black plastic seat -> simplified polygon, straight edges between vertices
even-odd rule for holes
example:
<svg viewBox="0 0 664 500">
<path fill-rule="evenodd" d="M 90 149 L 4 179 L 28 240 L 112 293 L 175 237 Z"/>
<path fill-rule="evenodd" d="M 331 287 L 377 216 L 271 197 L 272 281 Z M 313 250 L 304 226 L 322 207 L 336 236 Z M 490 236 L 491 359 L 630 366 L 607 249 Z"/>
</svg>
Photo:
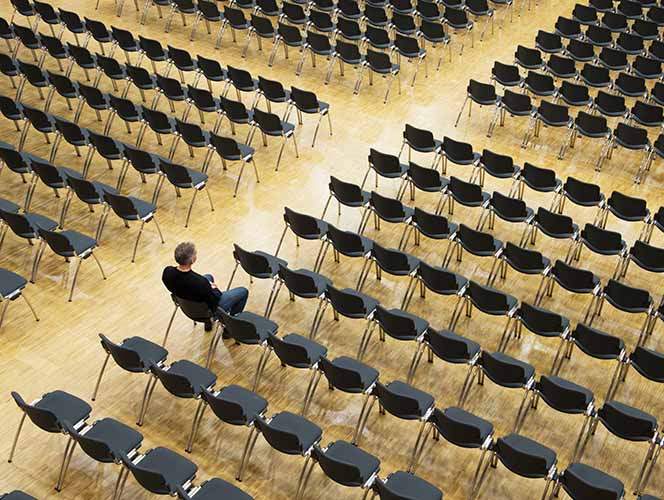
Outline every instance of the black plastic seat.
<svg viewBox="0 0 664 500">
<path fill-rule="evenodd" d="M 378 280 L 382 279 L 382 271 L 395 276 L 409 276 L 416 272 L 420 262 L 418 258 L 397 249 L 384 247 L 375 242 L 372 245 L 369 255 L 365 262 L 358 279 L 357 290 L 361 291 L 365 284 L 371 269 L 372 262 L 376 269 L 376 277 Z"/>
<path fill-rule="evenodd" d="M 393 155 L 381 152 L 371 147 L 368 158 L 368 167 L 360 187 L 363 189 L 370 173 L 373 169 L 376 177 L 376 186 L 377 188 L 378 176 L 384 177 L 388 179 L 395 179 L 404 178 L 408 169 L 408 165 L 400 162 L 398 157 Z"/>
<path fill-rule="evenodd" d="M 584 498 L 598 497 L 600 496 L 609 500 L 619 500 L 624 497 L 625 491 L 623 483 L 618 479 L 590 466 L 578 462 L 568 465 L 570 466 L 558 475 L 557 482 L 573 500 L 580 500 Z"/>
<path fill-rule="evenodd" d="M 522 82 L 522 78 L 520 75 L 518 66 L 505 64 L 498 61 L 495 61 L 491 71 L 491 79 L 494 80 L 504 87 L 519 86 Z"/>
<path fill-rule="evenodd" d="M 441 500 L 444 494 L 434 485 L 411 473 L 403 471 L 397 471 L 388 475 L 384 480 L 379 478 L 374 483 L 373 488 L 381 500 L 388 500 L 394 498 L 416 498 L 422 500 Z"/>
<path fill-rule="evenodd" d="M 526 47 L 522 45 L 518 45 L 514 56 L 515 58 L 515 63 L 527 70 L 537 70 L 542 68 L 544 64 L 539 50 Z"/>
</svg>

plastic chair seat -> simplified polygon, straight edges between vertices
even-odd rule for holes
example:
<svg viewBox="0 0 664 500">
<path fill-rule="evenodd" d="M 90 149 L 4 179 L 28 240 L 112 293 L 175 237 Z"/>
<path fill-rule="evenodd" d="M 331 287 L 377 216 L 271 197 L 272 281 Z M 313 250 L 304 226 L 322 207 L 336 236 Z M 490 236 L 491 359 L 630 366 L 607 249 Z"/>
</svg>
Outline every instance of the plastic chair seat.
<svg viewBox="0 0 664 500">
<path fill-rule="evenodd" d="M 569 493 L 574 498 L 583 498 L 583 495 L 590 493 L 593 496 L 601 492 L 602 498 L 618 500 L 622 498 L 625 491 L 623 483 L 617 479 L 597 469 L 581 463 L 573 463 L 564 471 L 561 478 L 561 482 L 565 491 Z"/>
<path fill-rule="evenodd" d="M 584 387 L 559 377 L 551 375 L 541 378 L 546 379 L 546 383 L 551 385 L 554 389 L 560 392 L 574 392 L 576 396 L 580 396 L 584 399 L 581 401 L 574 401 L 579 403 L 572 406 L 569 404 L 561 405 L 559 401 L 554 401 L 547 397 L 546 392 L 538 391 L 541 398 L 551 407 L 559 411 L 570 414 L 577 414 L 586 412 L 587 408 L 594 399 L 593 393 Z"/>
<path fill-rule="evenodd" d="M 429 327 L 429 323 L 425 320 L 413 314 L 407 312 L 400 309 L 391 309 L 387 311 L 392 315 L 398 316 L 403 318 L 407 318 L 412 320 L 414 324 L 414 330 L 413 335 L 408 335 L 400 336 L 397 338 L 404 340 L 413 340 L 417 338 L 423 334 L 427 329 Z"/>
<path fill-rule="evenodd" d="M 350 288 L 346 288 L 341 290 L 341 292 L 347 294 L 352 295 L 361 299 L 363 306 L 364 310 L 370 312 L 374 310 L 379 303 L 379 301 L 370 296 Z M 348 311 L 338 310 L 336 311 L 347 317 L 355 319 L 365 318 L 366 316 L 365 312 L 359 313 L 352 313 Z"/>
<path fill-rule="evenodd" d="M 479 344 L 465 337 L 460 336 L 453 332 L 446 330 L 434 330 L 430 328 L 425 335 L 425 339 L 430 348 L 438 357 L 447 362 L 455 364 L 463 364 L 467 363 L 474 358 L 479 353 L 481 348 Z M 443 351 L 439 343 L 451 341 L 457 344 L 463 344 L 463 348 L 460 346 L 456 347 L 455 353 L 447 350 Z M 446 350 L 450 347 L 446 345 Z"/>
<path fill-rule="evenodd" d="M 354 466 L 358 475 L 358 481 L 362 484 L 366 483 L 370 478 L 378 469 L 380 465 L 380 461 L 374 456 L 354 445 L 345 441 L 338 440 L 328 446 L 324 454 L 335 460 Z"/>
<path fill-rule="evenodd" d="M 294 345 L 303 348 L 306 352 L 307 362 L 298 363 L 292 366 L 296 368 L 308 368 L 317 363 L 319 359 L 327 354 L 327 348 L 320 344 L 307 338 L 295 333 L 290 333 L 282 338 L 281 341 L 290 345 Z"/>
<path fill-rule="evenodd" d="M 92 411 L 91 406 L 81 399 L 64 391 L 57 390 L 48 393 L 43 396 L 41 400 L 34 405 L 37 408 L 50 411 L 55 417 L 57 421 L 62 422 L 67 421 L 74 425 L 80 421 L 87 419 Z"/>
<path fill-rule="evenodd" d="M 310 294 L 309 292 L 302 294 L 298 294 L 298 292 L 292 292 L 304 298 L 314 298 L 320 296 L 324 291 L 328 285 L 332 285 L 332 281 L 328 278 L 323 275 L 307 269 L 299 269 L 294 272 L 309 276 L 313 280 L 316 290 Z"/>
<path fill-rule="evenodd" d="M 19 205 L 16 204 L 10 201 L 3 198 L 0 198 L 0 210 L 7 212 L 13 213 L 17 213 L 20 209 Z"/>
<path fill-rule="evenodd" d="M 436 427 L 444 438 L 457 446 L 465 448 L 478 448 L 482 446 L 486 440 L 494 431 L 494 426 L 490 422 L 460 408 L 456 407 L 450 407 L 444 410 L 436 409 L 430 420 Z"/>
<path fill-rule="evenodd" d="M 518 463 L 507 463 L 499 451 L 498 457 L 505 466 L 513 472 L 524 477 L 535 478 L 540 478 L 545 477 L 547 473 L 556 462 L 557 460 L 556 454 L 550 449 L 526 437 L 516 434 L 511 434 L 499 439 L 496 446 L 499 450 L 503 447 L 507 447 L 516 455 L 525 456 L 542 463 L 543 467 L 540 474 L 534 471 L 530 472 L 520 469 Z"/>
<path fill-rule="evenodd" d="M 40 228 L 49 231 L 53 231 L 58 225 L 58 223 L 52 219 L 43 215 L 35 213 L 25 213 L 24 216 L 29 221 L 30 225 L 36 228 Z"/>
<path fill-rule="evenodd" d="M 105 418 L 95 422 L 88 432 L 83 435 L 88 438 L 92 438 L 104 442 L 112 452 L 115 457 L 119 458 L 122 453 L 127 454 L 141 444 L 143 440 L 143 435 L 130 427 L 112 418 Z"/>
<path fill-rule="evenodd" d="M 17 297 L 16 292 L 22 290 L 27 284 L 27 280 L 15 273 L 5 269 L 0 269 L 0 296 L 4 299 Z"/>
</svg>

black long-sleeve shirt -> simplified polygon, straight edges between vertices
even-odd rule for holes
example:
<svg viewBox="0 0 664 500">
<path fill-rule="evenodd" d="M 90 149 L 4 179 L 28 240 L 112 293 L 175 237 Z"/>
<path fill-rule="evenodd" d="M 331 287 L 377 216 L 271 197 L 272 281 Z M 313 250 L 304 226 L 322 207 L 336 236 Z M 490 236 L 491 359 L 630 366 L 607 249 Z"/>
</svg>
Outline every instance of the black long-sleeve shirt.
<svg viewBox="0 0 664 500">
<path fill-rule="evenodd" d="M 167 289 L 173 294 L 183 299 L 194 301 L 207 303 L 212 311 L 216 310 L 219 300 L 219 295 L 212 287 L 210 282 L 203 276 L 197 273 L 192 270 L 184 272 L 179 270 L 173 266 L 167 266 L 164 270 L 162 276 L 162 280 Z"/>
</svg>

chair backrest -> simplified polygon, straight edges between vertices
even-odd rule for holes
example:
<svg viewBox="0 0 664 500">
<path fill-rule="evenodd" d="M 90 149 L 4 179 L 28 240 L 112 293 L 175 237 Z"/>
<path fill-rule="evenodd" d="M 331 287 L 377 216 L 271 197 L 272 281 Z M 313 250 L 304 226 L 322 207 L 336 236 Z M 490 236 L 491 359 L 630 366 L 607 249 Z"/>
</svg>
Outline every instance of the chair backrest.
<svg viewBox="0 0 664 500">
<path fill-rule="evenodd" d="M 24 411 L 33 423 L 40 428 L 45 431 L 53 433 L 57 433 L 62 432 L 62 424 L 54 413 L 47 409 L 37 407 L 33 405 L 26 403 L 20 395 L 16 392 L 12 390 L 11 396 L 22 411 Z"/>
<path fill-rule="evenodd" d="M 599 185 L 594 184 L 581 181 L 573 177 L 569 176 L 566 180 L 563 186 L 564 192 L 569 199 L 575 203 L 592 204 L 599 204 L 604 198 Z"/>
<path fill-rule="evenodd" d="M 509 295 L 490 287 L 481 285 L 476 282 L 471 280 L 468 287 L 467 292 L 468 296 L 474 305 L 484 312 L 491 314 L 507 314 L 509 307 L 508 299 Z"/>
<path fill-rule="evenodd" d="M 330 224 L 329 223 L 328 228 L 327 236 L 334 248 L 343 253 L 363 253 L 364 249 L 362 237 L 358 234 L 351 231 L 343 231 Z"/>
<path fill-rule="evenodd" d="M 459 289 L 459 281 L 457 276 L 455 273 L 443 268 L 430 265 L 423 261 L 421 261 L 418 270 L 418 275 L 427 287 L 428 288 L 437 293 L 452 294 L 457 293 Z"/>
<path fill-rule="evenodd" d="M 581 233 L 581 238 L 591 249 L 607 254 L 617 254 L 621 252 L 625 246 L 625 244 L 620 233 L 613 231 L 606 230 L 592 224 L 587 223 Z"/>
<path fill-rule="evenodd" d="M 621 500 L 625 495 L 624 484 L 616 478 L 607 474 L 600 470 L 589 466 L 585 464 L 576 462 L 569 465 L 568 468 L 559 475 L 559 481 L 568 495 L 574 500 L 582 500 L 588 498 L 600 500 Z M 644 500 L 648 500 L 645 496 L 638 498 Z"/>
<path fill-rule="evenodd" d="M 291 96 L 294 101 L 296 106 L 300 109 L 305 110 L 319 110 L 319 102 L 317 97 L 315 93 L 308 91 L 303 90 L 293 86 L 291 88 Z"/>
<path fill-rule="evenodd" d="M 255 324 L 253 322 L 234 316 L 228 314 L 224 311 L 221 311 L 221 318 L 224 328 L 225 333 L 238 342 L 246 344 L 261 344 L 261 338 L 257 331 Z"/>
<path fill-rule="evenodd" d="M 638 409 L 616 401 L 608 401 L 598 410 L 597 414 L 600 420 L 609 431 L 615 435 L 624 439 L 632 441 L 649 441 L 657 432 L 657 422 L 654 416 Z"/>
<path fill-rule="evenodd" d="M 482 427 L 487 427 L 492 430 L 493 426 L 491 423 L 457 407 L 451 407 L 444 410 L 436 408 L 430 418 L 430 420 L 443 437 L 448 441 L 458 446 L 470 448 L 476 448 L 483 445 Z"/>
<path fill-rule="evenodd" d="M 331 285 L 327 285 L 325 294 L 335 310 L 347 315 L 366 315 L 371 312 L 367 310 L 364 302 L 360 296 L 349 291 L 338 289 Z"/>
<path fill-rule="evenodd" d="M 358 466 L 339 457 L 327 453 L 316 444 L 312 451 L 312 455 L 318 463 L 325 474 L 336 482 L 345 486 L 354 487 L 363 486 L 363 480 L 362 473 Z"/>
<path fill-rule="evenodd" d="M 422 412 L 418 400 L 403 394 L 404 390 L 411 390 L 421 392 L 409 385 L 399 381 L 396 381 L 384 386 L 381 382 L 377 382 L 373 392 L 377 396 L 382 407 L 391 414 L 400 418 L 412 420 L 422 417 Z M 397 390 L 392 389 L 393 384 L 397 386 Z M 430 396 L 432 404 L 434 398 Z"/>
<path fill-rule="evenodd" d="M 514 358 L 498 352 L 491 353 L 486 351 L 482 351 L 480 361 L 481 366 L 483 370 L 492 381 L 502 386 L 512 388 L 524 387 L 527 383 L 534 373 L 533 367 L 527 363 L 521 361 Z"/>
<path fill-rule="evenodd" d="M 213 315 L 213 313 L 206 302 L 202 302 L 194 301 L 171 295 L 172 300 L 173 300 L 187 317 L 196 322 L 203 322 L 210 319 Z"/>
<path fill-rule="evenodd" d="M 104 199 L 118 216 L 124 219 L 131 220 L 137 220 L 139 217 L 138 212 L 131 198 L 120 194 L 112 193 L 108 191 L 104 191 Z"/>
<path fill-rule="evenodd" d="M 482 188 L 477 184 L 470 182 L 464 181 L 455 176 L 451 176 L 449 186 L 450 192 L 454 198 L 461 203 L 480 203 L 483 201 Z"/>
<path fill-rule="evenodd" d="M 469 227 L 464 224 L 460 224 L 457 234 L 459 242 L 469 251 L 487 253 L 492 253 L 496 250 L 494 242 L 498 241 L 489 233 L 475 230 Z"/>
<path fill-rule="evenodd" d="M 405 315 L 402 311 L 396 310 L 390 310 L 386 309 L 380 305 L 377 305 L 374 318 L 385 332 L 392 337 L 403 340 L 412 340 L 418 337 L 418 333 L 413 315 Z"/>
<path fill-rule="evenodd" d="M 647 202 L 644 198 L 639 198 L 626 195 L 618 191 L 613 191 L 611 195 L 607 201 L 607 205 L 613 214 L 621 218 L 621 219 L 631 221 L 631 220 L 638 221 L 643 219 L 648 215 L 649 211 L 647 207 Z"/>
<path fill-rule="evenodd" d="M 384 270 L 394 273 L 398 272 L 399 273 L 410 271 L 410 266 L 407 254 L 398 250 L 385 248 L 374 242 L 371 253 L 372 258 L 374 258 L 377 264 Z"/>
<path fill-rule="evenodd" d="M 211 390 L 205 389 L 200 393 L 201 397 L 210 407 L 213 412 L 220 420 L 233 425 L 246 425 L 254 420 L 256 415 L 252 414 L 247 414 L 241 401 L 234 401 L 232 397 L 225 395 L 218 397 Z M 224 392 L 222 388 L 222 393 Z"/>
<path fill-rule="evenodd" d="M 301 237 L 308 237 L 310 240 L 313 235 L 318 237 L 322 236 L 321 230 L 318 223 L 318 220 L 314 217 L 302 213 L 296 212 L 287 207 L 284 207 L 284 220 L 295 234 Z"/>
<path fill-rule="evenodd" d="M 579 323 L 572 333 L 572 340 L 587 354 L 600 359 L 617 359 L 620 355 L 624 348 L 624 343 L 620 338 L 590 327 L 584 324 Z"/>
<path fill-rule="evenodd" d="M 389 71 L 392 67 L 392 63 L 388 54 L 383 52 L 376 51 L 368 48 L 366 55 L 366 60 L 372 70 L 379 71 Z"/>
<path fill-rule="evenodd" d="M 53 252 L 64 257 L 73 257 L 76 253 L 75 249 L 67 236 L 59 232 L 46 230 L 40 227 L 38 231 L 41 238 L 44 239 Z"/>
<path fill-rule="evenodd" d="M 342 202 L 351 203 L 363 203 L 362 189 L 358 185 L 348 182 L 343 181 L 333 176 L 330 176 L 329 188 L 331 193 L 334 193 L 335 197 Z"/>
<path fill-rule="evenodd" d="M 87 201 L 93 201 L 100 204 L 103 200 L 95 188 L 94 184 L 90 181 L 80 178 L 72 176 L 66 173 L 67 183 L 74 191 L 80 199 Z"/>
<path fill-rule="evenodd" d="M 279 276 L 283 281 L 289 291 L 299 296 L 311 296 L 315 297 L 318 293 L 318 289 L 314 280 L 311 276 L 305 273 L 289 269 L 289 268 L 280 264 L 279 269 Z"/>
<path fill-rule="evenodd" d="M 159 471 L 151 469 L 141 465 L 141 462 L 134 464 L 127 456 L 123 454 L 122 461 L 132 474 L 138 483 L 144 488 L 154 494 L 167 495 L 171 495 L 171 486 L 175 487 L 175 485 L 170 485 L 167 478 Z"/>
<path fill-rule="evenodd" d="M 603 290 L 604 295 L 610 300 L 612 304 L 621 309 L 626 311 L 637 312 L 642 312 L 648 309 L 652 304 L 653 300 L 648 290 L 630 286 L 611 278 Z"/>
<path fill-rule="evenodd" d="M 590 393 L 590 401 L 588 401 L 588 390 L 574 383 L 552 375 L 542 375 L 536 386 L 538 392 L 547 404 L 553 408 L 564 413 L 577 414 L 586 412 L 589 404 L 593 399 L 592 393 Z"/>
<path fill-rule="evenodd" d="M 0 209 L 0 217 L 12 230 L 15 234 L 28 237 L 24 235 L 33 235 L 31 237 L 36 237 L 38 228 L 34 228 L 27 217 L 25 215 Z"/>
<path fill-rule="evenodd" d="M 65 432 L 78 443 L 87 455 L 96 460 L 103 463 L 111 463 L 120 459 L 115 454 L 112 448 L 103 440 L 88 436 L 89 435 L 79 433 L 70 422 L 64 421 L 62 424 Z"/>
<path fill-rule="evenodd" d="M 490 204 L 498 215 L 504 218 L 513 219 L 519 222 L 525 219 L 528 214 L 528 210 L 524 201 L 517 198 L 504 195 L 498 191 L 494 191 L 491 197 Z"/>
<path fill-rule="evenodd" d="M 443 136 L 443 150 L 446 156 L 450 161 L 457 162 L 468 162 L 474 160 L 474 156 L 472 144 L 455 140 L 447 136 Z"/>
<path fill-rule="evenodd" d="M 560 260 L 556 260 L 552 270 L 552 273 L 557 282 L 569 290 L 578 293 L 591 293 L 598 283 L 599 285 L 599 280 L 591 271 L 571 266 Z"/>
<path fill-rule="evenodd" d="M 637 346 L 633 353 L 629 357 L 632 366 L 643 376 L 653 381 L 661 383 L 664 382 L 664 354 L 642 346 Z"/>
<path fill-rule="evenodd" d="M 401 172 L 401 166 L 398 157 L 390 154 L 383 153 L 371 148 L 368 158 L 369 165 L 380 174 L 392 174 Z"/>
<path fill-rule="evenodd" d="M 31 159 L 31 168 L 47 186 L 53 187 L 64 183 L 64 180 L 55 166 L 49 163 L 35 160 L 36 159 Z"/>
<path fill-rule="evenodd" d="M 145 366 L 137 351 L 126 347 L 121 344 L 117 344 L 113 342 L 104 335 L 100 333 L 99 335 L 102 347 L 107 353 L 111 355 L 116 363 L 125 370 L 132 372 L 144 372 L 148 370 L 150 366 Z"/>
<path fill-rule="evenodd" d="M 532 305 L 526 302 L 522 302 L 518 311 L 518 316 L 520 320 L 528 329 L 534 333 L 547 336 L 560 335 L 564 332 L 565 327 L 569 324 L 563 316 L 545 309 Z"/>
<path fill-rule="evenodd" d="M 539 207 L 536 215 L 535 220 L 539 227 L 545 231 L 549 235 L 553 237 L 564 238 L 569 238 L 573 236 L 575 228 L 572 218 L 566 215 L 550 211 L 542 207 Z"/>
<path fill-rule="evenodd" d="M 237 142 L 234 138 L 220 136 L 210 132 L 210 142 L 214 147 L 217 153 L 223 158 L 233 160 L 240 158 L 242 154 Z"/>
<path fill-rule="evenodd" d="M 166 390 L 177 397 L 188 398 L 193 397 L 203 389 L 194 387 L 193 387 L 190 381 L 187 377 L 180 374 L 174 373 L 169 369 L 160 367 L 152 363 L 151 368 L 152 373 L 159 379 Z"/>
<path fill-rule="evenodd" d="M 531 112 L 532 104 L 530 96 L 526 94 L 514 92 L 506 88 L 501 102 L 509 112 L 514 112 L 523 115 Z"/>
<path fill-rule="evenodd" d="M 542 254 L 538 251 L 525 248 L 516 245 L 510 242 L 507 242 L 504 247 L 503 258 L 514 268 L 521 272 L 543 272 L 547 264 Z"/>
<path fill-rule="evenodd" d="M 397 199 L 383 196 L 372 190 L 370 201 L 372 207 L 381 218 L 388 219 L 405 219 L 406 215 L 403 203 Z"/>
<path fill-rule="evenodd" d="M 309 368 L 314 360 L 310 359 L 306 348 L 296 343 L 286 342 L 275 335 L 270 335 L 267 340 L 268 343 L 282 363 L 299 368 Z"/>
<path fill-rule="evenodd" d="M 301 454 L 303 446 L 297 434 L 286 431 L 275 427 L 262 417 L 258 416 L 254 422 L 257 428 L 263 435 L 268 443 L 274 448 L 282 453 L 291 454 Z"/>
<path fill-rule="evenodd" d="M 237 244 L 234 244 L 234 250 L 233 254 L 235 258 L 246 272 L 252 276 L 259 278 L 272 277 L 272 269 L 266 256 L 258 252 L 252 252 L 245 250 Z"/>
<path fill-rule="evenodd" d="M 543 455 L 552 455 L 555 463 L 555 453 L 548 448 L 528 438 L 518 435 L 512 434 L 507 436 L 498 438 L 494 447 L 497 456 L 506 467 L 513 472 L 522 476 L 532 478 L 545 478 L 549 472 L 549 465 L 546 459 Z M 514 446 L 513 440 L 518 440 L 518 445 Z"/>
<path fill-rule="evenodd" d="M 556 187 L 559 182 L 556 177 L 556 173 L 554 170 L 538 167 L 531 164 L 532 163 L 525 162 L 521 172 L 524 180 L 532 189 L 549 191 L 548 190 Z"/>
<path fill-rule="evenodd" d="M 248 71 L 228 65 L 227 68 L 228 75 L 232 84 L 239 88 L 254 87 L 254 81 L 251 75 Z"/>
<path fill-rule="evenodd" d="M 283 123 L 279 116 L 275 114 L 263 111 L 257 108 L 253 109 L 254 118 L 256 122 L 261 130 L 267 133 L 283 133 L 284 131 Z"/>
<path fill-rule="evenodd" d="M 479 344 L 448 330 L 434 330 L 430 327 L 425 334 L 425 340 L 437 356 L 445 361 L 452 363 L 468 363 L 478 353 L 480 348 Z"/>
<path fill-rule="evenodd" d="M 338 358 L 332 361 L 324 356 L 319 360 L 319 367 L 331 385 L 340 390 L 347 392 L 355 393 L 362 392 L 365 388 L 362 382 L 361 375 L 356 371 L 338 362 Z M 354 364 L 360 363 L 356 361 Z"/>
</svg>

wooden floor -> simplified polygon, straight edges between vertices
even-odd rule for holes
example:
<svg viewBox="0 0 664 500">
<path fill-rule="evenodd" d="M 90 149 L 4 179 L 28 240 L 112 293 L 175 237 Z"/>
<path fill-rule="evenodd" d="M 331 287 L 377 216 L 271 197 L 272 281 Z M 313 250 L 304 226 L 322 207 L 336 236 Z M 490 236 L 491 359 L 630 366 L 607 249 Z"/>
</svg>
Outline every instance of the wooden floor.
<svg viewBox="0 0 664 500">
<path fill-rule="evenodd" d="M 160 342 L 172 311 L 172 301 L 160 281 L 162 268 L 172 262 L 173 247 L 182 240 L 196 241 L 199 251 L 198 271 L 213 274 L 224 287 L 233 268 L 232 244 L 274 252 L 283 227 L 283 206 L 319 216 L 327 198 L 329 175 L 361 183 L 370 147 L 397 154 L 405 122 L 432 130 L 437 138 L 446 135 L 513 156 L 519 165 L 526 161 L 556 169 L 560 178 L 575 177 L 600 184 L 607 196 L 614 190 L 646 198 L 653 212 L 664 202 L 658 163 L 644 186 L 631 183 L 641 158 L 619 149 L 600 174 L 592 169 L 600 146 L 597 141 L 579 140 L 563 162 L 556 159 L 563 131 L 546 128 L 526 151 L 519 147 L 526 121 L 512 118 L 488 140 L 485 135 L 492 111 L 473 109 L 473 117 L 464 116 L 458 128 L 452 127 L 470 77 L 487 82 L 495 59 L 510 63 L 517 43 L 533 46 L 537 28 L 552 29 L 558 15 L 570 15 L 574 0 L 546 1 L 492 33 L 471 48 L 469 38 L 461 58 L 457 53 L 436 72 L 437 53 L 431 55 L 428 79 L 422 70 L 413 89 L 407 83 L 414 67 L 404 63 L 402 95 L 394 88 L 387 106 L 382 103 L 386 81 L 366 82 L 359 96 L 354 96 L 352 70 L 323 86 L 324 64 L 312 69 L 308 58 L 301 78 L 294 75 L 297 55 L 286 61 L 280 51 L 273 68 L 266 67 L 269 48 L 259 53 L 253 43 L 246 59 L 240 57 L 243 35 L 235 45 L 227 33 L 219 52 L 201 24 L 194 43 L 176 16 L 170 34 L 163 33 L 164 22 L 152 8 L 146 26 L 141 26 L 129 1 L 120 20 L 114 16 L 114 2 L 103 0 L 97 12 L 93 1 L 53 0 L 54 4 L 119 27 L 249 70 L 253 73 L 311 90 L 331 105 L 334 135 L 329 136 L 323 122 L 315 149 L 310 147 L 316 118 L 309 116 L 297 131 L 300 158 L 287 146 L 279 173 L 274 171 L 278 141 L 264 148 L 256 141 L 260 185 L 247 170 L 236 200 L 231 195 L 238 168 L 224 172 L 216 159 L 209 173 L 215 211 L 211 213 L 204 197 L 197 199 L 189 229 L 183 228 L 190 192 L 177 199 L 171 189 L 162 190 L 157 215 L 167 243 L 163 245 L 149 224 L 134 264 L 129 261 L 137 227 L 126 228 L 111 215 L 98 254 L 109 278 L 104 282 L 91 260 L 83 264 L 73 303 L 66 302 L 69 282 L 65 263 L 46 251 L 36 284 L 25 289 L 42 319 L 36 324 L 22 302 L 12 303 L 0 336 L 0 413 L 4 430 L 0 437 L 0 456 L 7 456 L 21 414 L 8 393 L 15 389 L 28 401 L 54 389 L 66 390 L 89 401 L 104 355 L 97 336 L 100 332 L 117 341 L 135 334 Z M 62 493 L 53 490 L 65 438 L 25 426 L 14 463 L 0 463 L 0 492 L 20 488 L 37 497 L 86 500 L 110 498 L 118 470 L 112 466 L 99 466 L 78 450 L 74 456 Z M 208 412 L 191 458 L 199 465 L 199 480 L 217 476 L 233 482 L 248 429 L 222 425 Z M 279 454 L 260 438 L 241 487 L 259 499 L 291 499 L 303 459 Z M 190 400 L 178 400 L 158 388 L 141 431 L 145 436 L 144 449 L 164 445 L 182 453 L 196 405 Z M 418 426 L 374 411 L 360 445 L 381 459 L 381 477 L 406 467 Z M 439 486 L 450 500 L 464 499 L 479 454 L 440 442 L 430 447 L 417 474 Z M 109 365 L 92 418 L 113 417 L 133 426 L 146 379 Z M 584 457 L 584 461 L 622 479 L 630 492 L 646 450 L 644 446 L 616 439 L 600 426 Z M 324 429 L 323 444 L 339 439 L 350 440 L 362 398 L 327 390 L 321 383 L 308 416 Z M 543 405 L 526 420 L 523 433 L 558 451 L 559 468 L 567 467 L 582 418 L 561 415 Z M 298 413 L 309 378 L 305 371 L 282 369 L 274 356 L 269 363 L 259 392 L 270 401 L 269 415 L 286 409 Z M 487 384 L 473 388 L 467 408 L 494 423 L 498 437 L 510 432 L 522 393 Z M 440 409 L 454 404 L 466 370 L 439 362 L 421 364 L 414 385 L 433 394 Z M 258 348 L 221 344 L 211 367 L 219 375 L 219 385 L 250 384 L 258 358 Z M 403 380 L 415 345 L 389 339 L 383 344 L 373 338 L 365 361 L 379 370 L 381 381 Z M 204 364 L 209 335 L 178 314 L 168 344 L 169 360 L 187 359 Z M 592 389 L 601 405 L 615 364 L 591 359 L 577 351 L 560 374 Z M 543 481 L 521 479 L 500 466 L 493 471 L 480 497 L 495 500 L 540 498 Z M 347 319 L 335 323 L 328 311 L 318 337 L 334 357 L 355 354 L 365 324 Z M 663 389 L 632 372 L 617 398 L 664 418 Z M 273 313 L 282 333 L 307 333 L 317 305 L 311 301 L 289 302 L 282 293 Z M 508 353 L 534 365 L 538 374 L 547 373 L 559 343 L 527 335 L 509 345 Z M 479 342 L 487 351 L 496 349 L 504 322 L 476 313 L 460 322 L 457 331 Z M 631 353 L 643 319 L 618 312 L 607 306 L 595 326 L 624 339 Z M 0 254 L 0 265 L 28 277 L 35 249 L 9 233 Z M 428 319 L 434 328 L 446 328 L 454 301 L 429 294 L 424 301 L 416 297 L 409 310 Z M 388 306 L 398 308 L 407 282 L 387 275 L 380 282 L 371 277 L 364 290 Z M 317 468 L 312 476 L 306 498 L 359 498 L 360 493 L 333 483 Z M 582 319 L 588 299 L 557 290 L 543 306 L 568 316 L 574 324 Z M 319 244 L 303 241 L 298 249 L 289 233 L 281 253 L 293 268 L 312 268 Z M 330 256 L 321 270 L 339 287 L 354 286 L 362 262 L 345 260 L 336 265 Z M 539 280 L 511 272 L 496 285 L 524 300 L 533 301 Z M 93 235 L 99 216 L 76 201 L 71 206 L 68 227 Z M 240 272 L 234 284 L 250 286 L 249 311 L 263 312 L 271 284 L 256 281 L 252 286 Z M 657 301 L 661 298 L 662 279 L 631 266 L 626 282 L 649 289 Z M 62 202 L 40 184 L 31 210 L 57 218 Z M 600 257 L 585 250 L 578 265 L 594 270 L 605 282 L 612 274 L 616 259 Z M 452 268 L 477 280 L 485 280 L 492 262 L 468 256 Z M 21 204 L 26 187 L 14 173 L 3 173 L 0 195 Z M 429 263 L 439 264 L 447 246 L 423 240 L 422 245 L 408 250 Z M 123 191 L 146 200 L 151 197 L 154 180 L 145 185 L 130 171 Z M 340 217 L 330 209 L 327 220 L 343 228 L 356 230 L 361 213 L 344 208 Z M 380 232 L 369 229 L 367 235 L 386 245 L 397 245 L 402 228 L 383 224 Z M 119 165 L 111 172 L 98 156 L 91 167 L 91 178 L 115 185 Z M 565 256 L 566 244 L 540 237 L 535 246 L 551 259 Z M 631 246 L 642 227 L 610 218 L 606 227 L 620 231 Z M 56 163 L 80 170 L 84 161 L 63 143 Z M 522 229 L 497 221 L 494 233 L 503 241 L 518 241 Z M 49 150 L 41 135 L 30 132 L 26 150 L 47 158 Z M 664 495 L 664 464 L 660 463 L 651 480 L 649 493 Z M 580 225 L 593 220 L 595 212 L 568 205 L 566 211 Z M 458 208 L 451 219 L 475 225 L 479 211 Z M 151 497 L 131 478 L 123 498 L 140 499 Z M 551 198 L 526 190 L 525 199 L 531 207 L 548 206 Z M 203 153 L 192 159 L 181 146 L 175 160 L 200 169 Z M 0 139 L 16 145 L 20 136 L 5 119 Z M 510 183 L 487 178 L 486 190 L 507 192 Z M 57 96 L 51 111 L 71 120 L 73 115 Z M 80 124 L 101 132 L 101 124 L 86 110 Z M 170 138 L 161 149 L 149 134 L 143 148 L 165 154 Z M 35 89 L 27 86 L 23 101 L 42 107 Z M 398 183 L 380 180 L 379 192 L 394 196 Z M 431 209 L 438 199 L 418 193 L 416 205 Z M 664 351 L 660 323 L 648 346 Z M 113 135 L 131 143 L 120 120 L 114 120 Z M 451 165 L 447 174 L 469 177 L 469 169 Z M 0 16 L 11 17 L 9 0 L 1 1 Z M 655 233 L 653 244 L 664 246 L 664 235 Z M 6 78 L 1 93 L 14 95 Z M 22 48 L 18 56 L 29 60 L 30 54 Z M 82 71 L 75 69 L 72 77 L 84 79 Z M 58 71 L 52 58 L 45 67 Z M 111 91 L 110 81 L 103 79 L 104 89 Z"/>
</svg>

